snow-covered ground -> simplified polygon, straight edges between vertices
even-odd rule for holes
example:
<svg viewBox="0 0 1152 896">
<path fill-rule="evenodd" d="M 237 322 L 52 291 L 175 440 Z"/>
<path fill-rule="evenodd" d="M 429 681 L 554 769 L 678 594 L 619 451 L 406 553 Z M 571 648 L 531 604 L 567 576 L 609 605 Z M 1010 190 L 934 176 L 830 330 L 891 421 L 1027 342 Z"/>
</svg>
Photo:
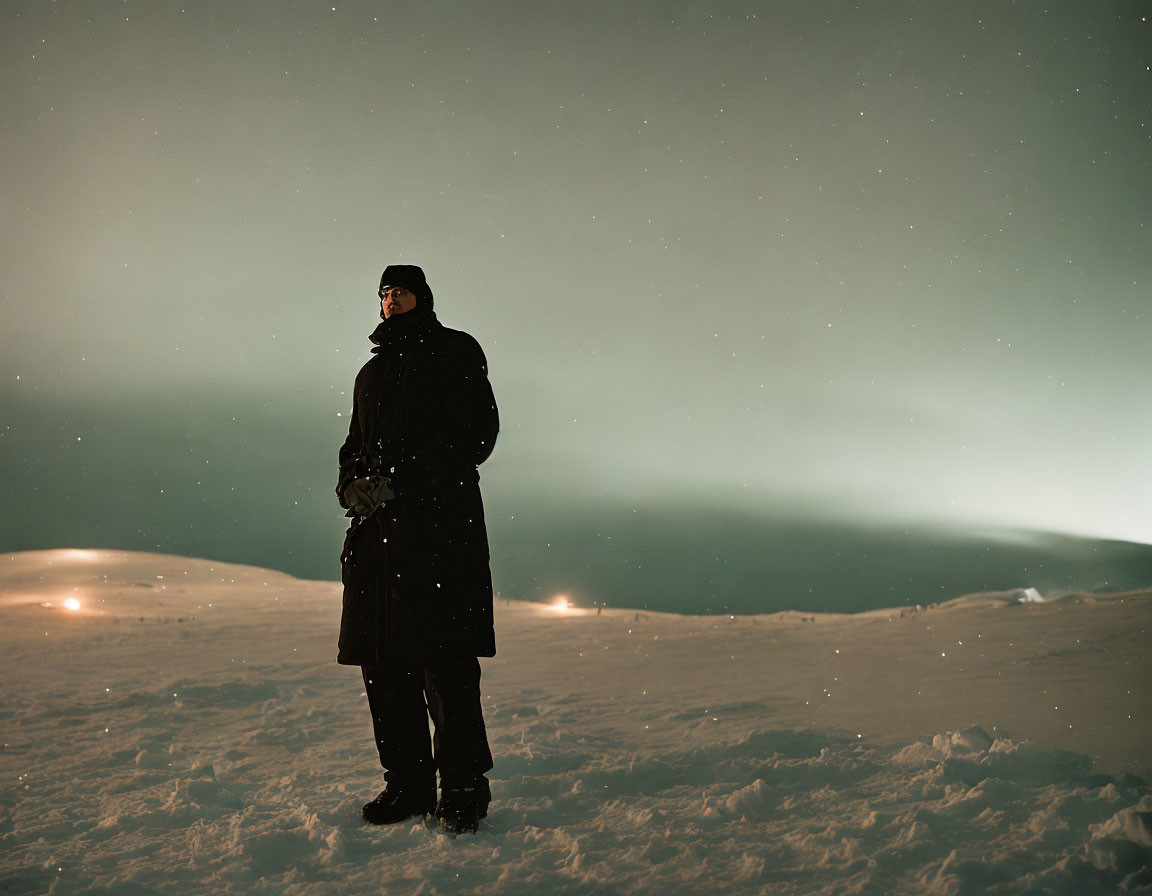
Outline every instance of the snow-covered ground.
<svg viewBox="0 0 1152 896">
<path fill-rule="evenodd" d="M 61 550 L 0 555 L 0 893 L 683 893 L 1069 893 L 1152 892 L 1152 813 L 1150 723 L 1152 592 L 1039 601 L 1026 594 L 977 595 L 938 606 L 843 616 L 690 617 L 619 610 L 590 611 L 500 600 L 496 606 L 498 657 L 482 660 L 486 716 L 495 760 L 492 809 L 477 835 L 451 839 L 421 821 L 379 828 L 361 823 L 359 807 L 382 787 L 358 670 L 334 664 L 340 587 L 255 568 L 143 553 Z"/>
</svg>

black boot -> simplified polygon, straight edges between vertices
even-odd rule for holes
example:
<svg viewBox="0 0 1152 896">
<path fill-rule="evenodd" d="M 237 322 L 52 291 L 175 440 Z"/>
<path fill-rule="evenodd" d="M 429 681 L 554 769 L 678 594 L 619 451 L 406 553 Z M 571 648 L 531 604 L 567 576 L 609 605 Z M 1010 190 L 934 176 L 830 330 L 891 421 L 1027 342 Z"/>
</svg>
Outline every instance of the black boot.
<svg viewBox="0 0 1152 896">
<path fill-rule="evenodd" d="M 440 800 L 434 812 L 439 819 L 440 829 L 452 835 L 468 832 L 475 833 L 478 829 L 480 819 L 486 817 L 491 795 L 489 783 L 484 775 L 472 775 L 459 778 L 450 778 L 444 783 Z"/>
<path fill-rule="evenodd" d="M 435 777 L 422 779 L 404 778 L 387 771 L 385 777 L 388 783 L 385 789 L 373 800 L 363 806 L 363 818 L 374 824 L 390 824 L 399 822 L 414 816 L 430 815 L 436 808 L 436 790 Z"/>
</svg>

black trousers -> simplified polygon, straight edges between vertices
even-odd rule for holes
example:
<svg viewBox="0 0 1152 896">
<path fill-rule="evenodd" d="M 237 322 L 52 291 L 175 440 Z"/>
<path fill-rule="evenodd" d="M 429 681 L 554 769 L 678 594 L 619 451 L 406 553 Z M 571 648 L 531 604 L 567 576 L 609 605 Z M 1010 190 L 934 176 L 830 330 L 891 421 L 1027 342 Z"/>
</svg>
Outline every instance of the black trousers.
<svg viewBox="0 0 1152 896">
<path fill-rule="evenodd" d="M 389 778 L 425 779 L 440 771 L 441 785 L 483 774 L 494 766 L 486 734 L 480 696 L 480 664 L 475 656 L 447 656 L 428 659 L 387 658 L 382 664 L 361 666 L 381 764 L 389 773 Z M 429 715 L 433 722 L 435 732 L 430 750 L 428 726 Z"/>
</svg>

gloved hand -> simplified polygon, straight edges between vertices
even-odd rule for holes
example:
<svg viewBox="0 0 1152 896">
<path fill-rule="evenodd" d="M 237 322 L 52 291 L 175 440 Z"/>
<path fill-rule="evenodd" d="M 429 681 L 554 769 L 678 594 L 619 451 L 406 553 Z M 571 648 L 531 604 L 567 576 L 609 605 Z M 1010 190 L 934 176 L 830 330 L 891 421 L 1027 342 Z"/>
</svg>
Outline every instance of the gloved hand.
<svg viewBox="0 0 1152 896">
<path fill-rule="evenodd" d="M 394 499 L 395 495 L 390 486 L 390 479 L 382 476 L 369 476 L 355 479 L 345 490 L 343 495 L 345 502 L 349 508 L 362 518 L 366 517 L 388 501 Z"/>
</svg>

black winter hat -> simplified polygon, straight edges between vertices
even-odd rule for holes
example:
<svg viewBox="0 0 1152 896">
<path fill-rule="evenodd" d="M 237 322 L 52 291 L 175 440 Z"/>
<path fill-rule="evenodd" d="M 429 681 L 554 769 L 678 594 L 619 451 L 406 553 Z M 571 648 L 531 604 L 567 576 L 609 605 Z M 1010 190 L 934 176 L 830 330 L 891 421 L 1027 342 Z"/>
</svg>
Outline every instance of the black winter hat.
<svg viewBox="0 0 1152 896">
<path fill-rule="evenodd" d="M 380 283 L 381 291 L 387 286 L 399 286 L 413 293 L 426 307 L 431 308 L 433 301 L 433 294 L 427 282 L 424 272 L 419 266 L 411 265 L 389 265 L 383 272 Z"/>
</svg>

